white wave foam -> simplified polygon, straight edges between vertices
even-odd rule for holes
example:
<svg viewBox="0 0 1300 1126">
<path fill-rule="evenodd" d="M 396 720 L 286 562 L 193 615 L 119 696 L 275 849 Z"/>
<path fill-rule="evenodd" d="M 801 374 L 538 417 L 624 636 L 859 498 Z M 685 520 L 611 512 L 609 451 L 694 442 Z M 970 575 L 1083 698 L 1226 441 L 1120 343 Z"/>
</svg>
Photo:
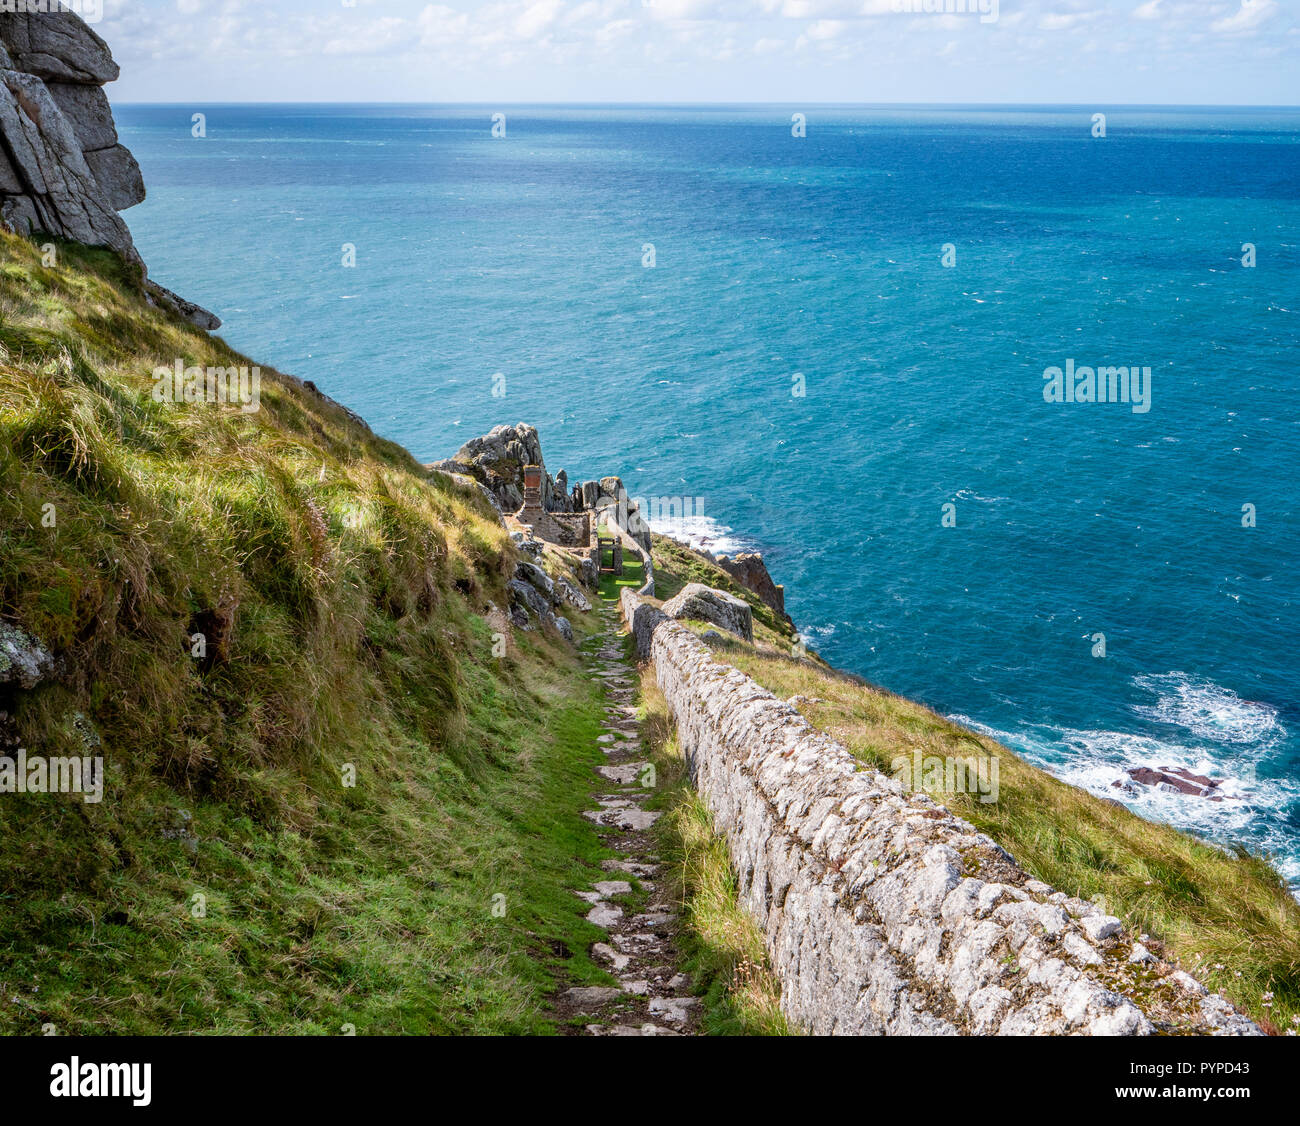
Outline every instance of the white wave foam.
<svg viewBox="0 0 1300 1126">
<path fill-rule="evenodd" d="M 700 515 L 652 519 L 647 521 L 652 531 L 683 543 L 697 550 L 704 550 L 716 555 L 721 554 L 732 556 L 739 552 L 753 550 L 754 545 L 737 534 L 729 527 L 708 516 Z"/>
<path fill-rule="evenodd" d="M 1300 898 L 1300 847 L 1286 827 L 1288 811 L 1300 801 L 1300 783 L 1291 778 L 1258 776 L 1259 749 L 1245 747 L 1239 739 L 1235 746 L 1202 746 L 1129 732 L 1041 726 L 1018 731 L 998 730 L 966 716 L 954 715 L 949 718 L 1018 750 L 1026 759 L 1064 781 L 1100 797 L 1116 800 L 1142 817 L 1193 832 L 1225 847 L 1237 842 L 1271 856 L 1280 873 Z M 1134 783 L 1127 770 L 1138 767 L 1179 769 L 1217 781 L 1221 802 Z"/>
<path fill-rule="evenodd" d="M 1166 725 L 1180 727 L 1203 739 L 1234 744 L 1262 744 L 1265 750 L 1286 736 L 1276 709 L 1267 704 L 1244 700 L 1233 691 L 1209 680 L 1178 672 L 1135 677 L 1134 686 L 1157 696 L 1155 704 L 1134 706 L 1134 711 L 1143 717 Z"/>
<path fill-rule="evenodd" d="M 978 501 L 977 502 L 990 504 L 1008 501 L 1011 498 L 1000 496 L 984 496 L 972 489 L 963 489 L 958 491 L 955 495 L 957 499 Z"/>
</svg>

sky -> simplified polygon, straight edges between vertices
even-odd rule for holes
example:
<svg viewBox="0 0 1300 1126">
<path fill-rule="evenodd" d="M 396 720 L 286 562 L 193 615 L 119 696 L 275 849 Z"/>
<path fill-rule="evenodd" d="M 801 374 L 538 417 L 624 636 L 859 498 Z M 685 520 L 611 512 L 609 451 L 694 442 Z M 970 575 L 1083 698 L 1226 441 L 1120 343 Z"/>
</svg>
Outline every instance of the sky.
<svg viewBox="0 0 1300 1126">
<path fill-rule="evenodd" d="M 500 104 L 571 102 L 951 103 L 1300 105 L 1300 0 L 482 0 L 87 0 L 104 6 L 95 26 L 122 65 L 122 77 L 110 90 L 113 102 L 460 102 Z M 925 12 L 945 4 L 972 11 Z"/>
</svg>

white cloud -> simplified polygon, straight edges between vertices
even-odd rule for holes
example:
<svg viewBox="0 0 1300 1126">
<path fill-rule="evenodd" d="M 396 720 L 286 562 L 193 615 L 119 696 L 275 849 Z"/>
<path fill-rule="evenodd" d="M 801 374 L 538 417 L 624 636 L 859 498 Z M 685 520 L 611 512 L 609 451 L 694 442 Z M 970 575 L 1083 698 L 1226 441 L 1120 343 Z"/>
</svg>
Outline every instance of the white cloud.
<svg viewBox="0 0 1300 1126">
<path fill-rule="evenodd" d="M 1276 0 L 1241 0 L 1240 8 L 1233 14 L 1220 19 L 1211 24 L 1211 30 L 1220 33 L 1232 34 L 1252 31 L 1263 23 L 1272 18 L 1278 11 Z"/>
<path fill-rule="evenodd" d="M 523 12 L 515 22 L 514 29 L 519 36 L 526 39 L 532 39 L 555 23 L 564 6 L 563 0 L 538 0 Z"/>
<path fill-rule="evenodd" d="M 629 19 L 613 20 L 599 28 L 594 35 L 595 41 L 602 44 L 611 44 L 617 41 L 625 39 L 634 34 L 640 27 L 639 21 Z"/>
<path fill-rule="evenodd" d="M 643 5 L 645 12 L 653 17 L 664 20 L 704 20 L 721 18 L 723 6 L 714 0 L 650 0 L 649 4 Z"/>
<path fill-rule="evenodd" d="M 406 41 L 408 24 L 404 19 L 390 17 L 363 21 L 358 28 L 354 20 L 340 27 L 335 20 L 327 21 L 337 29 L 337 33 L 325 41 L 321 48 L 323 53 L 329 55 L 358 55 L 384 53 Z"/>
<path fill-rule="evenodd" d="M 1071 10 L 1048 12 L 1043 15 L 1039 22 L 1039 27 L 1044 30 L 1052 31 L 1059 30 L 1068 30 L 1094 21 L 1103 15 L 1103 11 L 1095 10 L 1081 9 L 1071 5 Z"/>
<path fill-rule="evenodd" d="M 813 23 L 807 28 L 805 33 L 810 40 L 817 41 L 825 41 L 838 38 L 845 28 L 844 21 L 823 19 Z"/>
<path fill-rule="evenodd" d="M 1170 75 L 1182 83 L 1172 97 L 1248 100 L 1260 67 L 1271 77 L 1266 100 L 1299 102 L 1300 25 L 1280 0 L 1002 0 L 999 22 L 985 25 L 973 16 L 889 16 L 892 0 L 654 0 L 647 6 L 640 0 L 357 0 L 354 7 L 332 0 L 269 5 L 251 0 L 105 0 L 105 20 L 99 28 L 123 64 L 122 96 L 145 101 L 187 95 L 163 78 L 165 66 L 181 59 L 195 78 L 181 88 L 246 90 L 248 96 L 293 99 L 300 89 L 341 100 L 427 90 L 430 71 L 440 76 L 438 89 L 451 99 L 501 87 L 538 100 L 584 96 L 618 100 L 736 96 L 763 100 L 774 88 L 798 97 L 924 100 L 914 90 L 946 92 L 946 60 L 978 57 L 988 62 L 990 100 L 1061 100 L 1086 81 L 1134 100 L 1165 100 Z M 1134 71 L 1105 61 L 1089 63 L 1095 75 L 1068 85 L 1069 60 L 1085 51 L 1147 61 L 1152 77 L 1129 83 Z M 1222 43 L 1228 37 L 1241 46 L 1231 82 L 1223 82 Z M 336 88 L 316 78 L 311 63 L 326 57 L 341 79 Z M 382 68 L 363 61 L 368 56 L 386 58 Z"/>
<path fill-rule="evenodd" d="M 426 45 L 435 46 L 448 46 L 467 33 L 469 26 L 469 18 L 466 13 L 441 5 L 427 5 L 419 14 L 416 21 L 420 32 L 420 41 Z"/>
</svg>

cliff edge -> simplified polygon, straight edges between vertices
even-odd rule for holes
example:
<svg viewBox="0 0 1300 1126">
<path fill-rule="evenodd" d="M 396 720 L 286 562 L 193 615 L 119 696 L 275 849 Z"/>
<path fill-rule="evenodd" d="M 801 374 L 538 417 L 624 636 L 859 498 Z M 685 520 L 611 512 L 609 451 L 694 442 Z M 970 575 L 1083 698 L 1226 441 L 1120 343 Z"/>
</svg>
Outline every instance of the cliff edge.
<svg viewBox="0 0 1300 1126">
<path fill-rule="evenodd" d="M 146 192 L 140 168 L 130 151 L 120 143 L 104 85 L 118 78 L 119 70 L 106 43 L 74 13 L 60 6 L 50 11 L 0 11 L 0 222 L 12 232 L 30 237 L 42 233 L 91 246 L 107 246 L 147 273 L 126 224 L 118 213 L 145 200 Z M 151 301 L 164 306 L 202 329 L 215 329 L 222 323 L 216 316 L 153 282 L 144 283 Z"/>
</svg>

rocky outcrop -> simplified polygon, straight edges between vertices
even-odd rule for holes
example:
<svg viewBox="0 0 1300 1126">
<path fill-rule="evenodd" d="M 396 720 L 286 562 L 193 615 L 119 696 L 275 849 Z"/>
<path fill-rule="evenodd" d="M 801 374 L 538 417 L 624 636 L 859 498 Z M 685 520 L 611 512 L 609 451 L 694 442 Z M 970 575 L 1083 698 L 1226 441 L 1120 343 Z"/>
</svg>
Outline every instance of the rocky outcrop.
<svg viewBox="0 0 1300 1126">
<path fill-rule="evenodd" d="M 506 513 L 515 513 L 524 503 L 523 469 L 527 465 L 543 466 L 541 488 L 543 505 L 546 511 L 571 512 L 572 504 L 567 495 L 567 476 L 563 470 L 553 478 L 545 470 L 540 441 L 536 428 L 522 422 L 512 426 L 496 426 L 486 435 L 467 441 L 453 457 L 426 464 L 428 470 L 464 475 L 476 480 L 488 490 L 500 510 Z"/>
<path fill-rule="evenodd" d="M 14 706 L 20 693 L 32 690 L 55 675 L 55 657 L 44 644 L 12 623 L 0 621 L 0 755 L 13 750 L 19 742 L 13 714 Z"/>
<path fill-rule="evenodd" d="M 20 235 L 49 235 L 89 245 L 110 247 L 145 272 L 127 226 L 117 213 L 145 199 L 143 178 L 133 155 L 119 142 L 109 103 L 102 87 L 120 73 L 106 43 L 72 11 L 60 7 L 50 11 L 0 11 L 0 223 Z M 220 327 L 216 316 L 154 284 L 149 295 L 157 302 L 203 328 Z"/>
<path fill-rule="evenodd" d="M 784 600 L 784 588 L 773 581 L 766 566 L 763 556 L 759 553 L 739 553 L 733 558 L 723 555 L 716 556 L 715 563 L 740 584 L 758 595 L 763 602 L 774 611 L 780 620 L 793 627 L 793 620 L 786 614 Z"/>
<path fill-rule="evenodd" d="M 220 327 L 222 322 L 216 315 L 192 302 L 180 297 L 170 290 L 151 280 L 146 280 L 145 288 L 151 304 L 159 305 L 168 309 L 183 319 L 207 331 L 212 331 Z M 356 421 L 369 428 L 353 411 L 346 412 Z"/>
<path fill-rule="evenodd" d="M 563 602 L 584 613 L 592 611 L 592 604 L 588 597 L 573 583 L 563 576 L 557 576 L 554 581 L 554 586 L 556 593 Z"/>
<path fill-rule="evenodd" d="M 698 583 L 689 583 L 678 594 L 663 604 L 663 613 L 670 618 L 707 621 L 749 642 L 753 642 L 752 610 L 748 603 L 726 592 Z"/>
<path fill-rule="evenodd" d="M 737 669 L 715 661 L 707 647 L 685 628 L 625 589 L 620 600 L 640 655 L 651 660 L 695 783 L 726 840 L 743 904 L 762 930 L 788 1018 L 817 1034 L 1259 1034 L 1255 1025 L 1189 975 L 1159 961 L 1102 909 L 1031 878 L 994 841 L 926 796 L 871 768 Z"/>
<path fill-rule="evenodd" d="M 540 565 L 521 559 L 516 565 L 514 576 L 507 585 L 510 604 L 510 616 L 514 625 L 525 631 L 533 629 L 533 619 L 540 627 L 553 629 L 571 644 L 575 639 L 571 623 L 562 615 L 555 612 L 555 608 L 567 604 L 581 610 L 590 611 L 592 605 L 570 581 L 562 577 L 553 580 Z"/>
<path fill-rule="evenodd" d="M 590 512 L 594 521 L 622 527 L 637 545 L 649 554 L 651 542 L 650 530 L 643 520 L 637 503 L 631 499 L 619 476 L 608 476 L 569 487 L 567 472 L 562 469 L 552 477 L 546 470 L 539 436 L 535 427 L 521 422 L 513 426 L 496 426 L 486 435 L 467 441 L 454 456 L 425 464 L 428 471 L 467 477 L 480 483 L 490 494 L 499 510 L 506 514 L 517 514 L 524 504 L 524 467 L 530 465 L 542 466 L 540 489 L 543 509 L 546 513 L 563 514 Z"/>
<path fill-rule="evenodd" d="M 572 500 L 574 509 L 578 511 L 590 511 L 597 523 L 621 527 L 648 556 L 651 546 L 651 532 L 641 513 L 639 503 L 630 497 L 621 479 L 617 476 L 607 476 L 596 480 L 585 481 L 573 488 Z"/>
</svg>

